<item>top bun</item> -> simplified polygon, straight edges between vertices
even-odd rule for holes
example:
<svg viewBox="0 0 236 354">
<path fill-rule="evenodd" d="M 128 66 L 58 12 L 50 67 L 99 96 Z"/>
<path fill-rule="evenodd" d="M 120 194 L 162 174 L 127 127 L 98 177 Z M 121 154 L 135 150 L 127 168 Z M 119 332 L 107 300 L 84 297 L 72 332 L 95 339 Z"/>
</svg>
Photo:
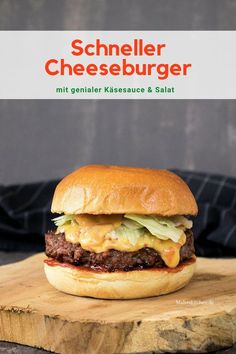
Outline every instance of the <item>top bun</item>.
<svg viewBox="0 0 236 354">
<path fill-rule="evenodd" d="M 160 170 L 119 166 L 99 165 L 88 165 L 78 169 L 64 178 L 57 186 L 54 195 L 52 205 L 52 212 L 70 214 L 123 214 L 127 213 L 144 214 L 148 215 L 153 214 L 165 216 L 180 215 L 196 215 L 198 210 L 194 197 L 186 183 L 179 177 L 173 173 L 165 170 Z"/>
</svg>

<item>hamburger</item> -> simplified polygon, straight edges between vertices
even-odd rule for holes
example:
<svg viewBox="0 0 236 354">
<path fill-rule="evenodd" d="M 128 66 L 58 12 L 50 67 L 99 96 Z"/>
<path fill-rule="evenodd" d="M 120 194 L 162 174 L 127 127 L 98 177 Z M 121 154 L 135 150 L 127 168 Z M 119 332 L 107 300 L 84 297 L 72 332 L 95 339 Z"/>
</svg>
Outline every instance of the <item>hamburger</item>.
<svg viewBox="0 0 236 354">
<path fill-rule="evenodd" d="M 112 299 L 125 299 L 151 297 L 172 292 L 185 286 L 193 276 L 196 260 L 193 241 L 192 222 L 188 217 L 196 215 L 198 210 L 196 202 L 189 188 L 183 180 L 171 171 L 117 166 L 89 165 L 80 168 L 67 176 L 58 184 L 54 193 L 51 211 L 61 215 L 53 219 L 56 229 L 45 234 L 45 238 L 47 259 L 44 261 L 45 271 L 48 280 L 56 289 L 73 295 Z"/>
</svg>

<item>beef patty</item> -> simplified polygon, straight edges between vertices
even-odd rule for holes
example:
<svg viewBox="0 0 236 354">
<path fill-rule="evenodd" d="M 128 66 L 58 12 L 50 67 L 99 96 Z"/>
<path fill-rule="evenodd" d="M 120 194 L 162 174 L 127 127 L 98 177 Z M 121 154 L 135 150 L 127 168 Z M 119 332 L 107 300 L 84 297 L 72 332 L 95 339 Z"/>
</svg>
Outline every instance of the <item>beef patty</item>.
<svg viewBox="0 0 236 354">
<path fill-rule="evenodd" d="M 105 252 L 100 253 L 90 252 L 82 248 L 79 243 L 71 243 L 66 241 L 64 233 L 56 234 L 52 231 L 45 234 L 46 251 L 46 255 L 59 261 L 59 262 L 63 262 L 78 266 L 82 266 L 89 267 L 93 269 L 100 269 L 111 272 L 118 271 L 128 271 L 138 269 L 167 267 L 158 253 L 154 249 L 148 248 L 143 248 L 138 251 L 132 252 L 124 252 L 111 249 Z M 180 250 L 180 262 L 192 257 L 194 253 L 193 234 L 191 230 L 186 231 L 187 238 L 185 243 Z"/>
</svg>

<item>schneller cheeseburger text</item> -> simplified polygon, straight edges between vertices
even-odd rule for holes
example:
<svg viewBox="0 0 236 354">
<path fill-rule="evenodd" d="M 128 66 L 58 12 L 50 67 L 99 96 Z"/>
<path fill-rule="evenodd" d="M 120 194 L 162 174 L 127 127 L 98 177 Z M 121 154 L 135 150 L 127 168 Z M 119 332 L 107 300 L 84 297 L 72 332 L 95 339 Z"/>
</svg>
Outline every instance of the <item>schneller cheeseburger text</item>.
<svg viewBox="0 0 236 354">
<path fill-rule="evenodd" d="M 167 44 L 161 43 L 156 44 L 150 43 L 145 43 L 143 39 L 135 39 L 130 43 L 116 44 L 118 43 L 103 43 L 100 39 L 96 39 L 93 43 L 85 43 L 80 39 L 76 39 L 71 42 L 71 53 L 73 57 L 100 58 L 103 60 L 113 56 L 116 60 L 112 63 L 102 62 L 97 63 L 90 62 L 85 64 L 80 62 L 72 63 L 63 58 L 51 58 L 46 61 L 45 66 L 46 73 L 50 76 L 81 76 L 85 75 L 92 76 L 149 76 L 156 75 L 159 80 L 165 80 L 172 76 L 187 76 L 192 65 L 191 63 L 164 63 L 166 62 L 143 63 L 143 58 L 157 57 L 160 58 L 167 48 Z M 137 58 L 142 58 L 142 63 L 137 63 Z"/>
</svg>

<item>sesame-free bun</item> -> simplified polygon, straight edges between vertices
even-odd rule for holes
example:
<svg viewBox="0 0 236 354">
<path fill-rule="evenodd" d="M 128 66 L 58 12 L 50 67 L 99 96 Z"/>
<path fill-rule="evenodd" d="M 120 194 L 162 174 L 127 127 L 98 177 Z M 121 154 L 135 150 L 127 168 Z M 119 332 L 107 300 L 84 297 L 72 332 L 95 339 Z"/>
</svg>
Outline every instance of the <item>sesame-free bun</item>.
<svg viewBox="0 0 236 354">
<path fill-rule="evenodd" d="M 51 211 L 56 213 L 75 214 L 123 214 L 127 213 L 144 214 L 155 214 L 164 216 L 179 215 L 196 215 L 198 210 L 194 197 L 187 185 L 182 179 L 173 173 L 165 170 L 160 170 L 119 166 L 93 165 L 88 165 L 78 169 L 64 178 L 57 186 L 54 194 Z"/>
<path fill-rule="evenodd" d="M 108 272 L 96 271 L 83 267 L 79 267 L 62 264 L 54 260 L 51 266 L 50 261 L 44 261 L 44 267 L 47 279 L 52 286 L 61 291 L 72 295 L 83 296 L 106 299 L 127 299 L 142 298 L 171 293 L 183 287 L 189 282 L 193 275 L 197 258 L 193 257 L 192 258 L 180 264 L 175 268 L 155 268 L 125 272 Z"/>
</svg>

